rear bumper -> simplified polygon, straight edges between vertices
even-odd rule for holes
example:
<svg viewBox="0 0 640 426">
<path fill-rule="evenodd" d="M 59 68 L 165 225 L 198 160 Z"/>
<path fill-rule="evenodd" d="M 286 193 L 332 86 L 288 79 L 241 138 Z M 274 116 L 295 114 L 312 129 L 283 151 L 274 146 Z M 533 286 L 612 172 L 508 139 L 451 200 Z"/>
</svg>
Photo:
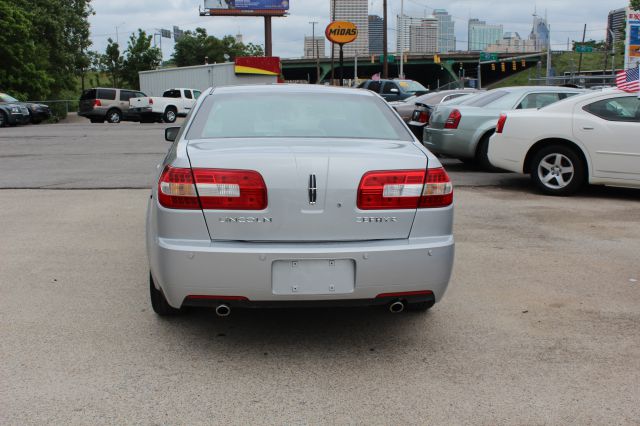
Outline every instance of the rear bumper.
<svg viewBox="0 0 640 426">
<path fill-rule="evenodd" d="M 388 303 L 393 297 L 388 300 L 380 294 L 429 290 L 432 294 L 434 303 L 441 300 L 447 288 L 453 266 L 454 252 L 454 240 L 452 234 L 448 236 L 395 240 L 329 243 L 279 243 L 190 241 L 160 238 L 148 236 L 147 246 L 151 270 L 155 283 L 161 288 L 171 306 L 214 304 L 223 300 L 236 306 L 290 306 L 324 304 L 371 305 Z M 351 259 L 355 264 L 355 284 L 352 292 L 339 294 L 274 294 L 272 283 L 272 263 L 278 260 L 301 260 L 306 259 Z M 413 302 L 431 300 L 429 299 L 409 300 Z"/>
<path fill-rule="evenodd" d="M 435 153 L 464 158 L 473 158 L 475 155 L 475 147 L 469 138 L 465 137 L 464 132 L 460 129 L 435 129 L 431 127 L 425 127 L 424 131 L 423 140 L 424 145 L 431 151 Z"/>
</svg>

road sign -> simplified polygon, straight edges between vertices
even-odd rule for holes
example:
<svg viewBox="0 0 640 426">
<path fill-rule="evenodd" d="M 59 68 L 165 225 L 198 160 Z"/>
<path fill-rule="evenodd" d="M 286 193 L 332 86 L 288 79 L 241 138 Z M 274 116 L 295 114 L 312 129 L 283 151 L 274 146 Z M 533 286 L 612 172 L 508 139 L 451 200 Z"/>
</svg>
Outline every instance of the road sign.
<svg viewBox="0 0 640 426">
<path fill-rule="evenodd" d="M 160 29 L 161 37 L 166 38 L 171 38 L 171 31 L 167 29 Z"/>
<path fill-rule="evenodd" d="M 593 48 L 592 46 L 580 45 L 576 45 L 575 50 L 575 52 L 580 53 L 589 53 L 593 52 Z"/>
<path fill-rule="evenodd" d="M 498 59 L 498 54 L 496 53 L 491 53 L 481 52 L 480 55 L 480 61 L 497 61 Z"/>
</svg>

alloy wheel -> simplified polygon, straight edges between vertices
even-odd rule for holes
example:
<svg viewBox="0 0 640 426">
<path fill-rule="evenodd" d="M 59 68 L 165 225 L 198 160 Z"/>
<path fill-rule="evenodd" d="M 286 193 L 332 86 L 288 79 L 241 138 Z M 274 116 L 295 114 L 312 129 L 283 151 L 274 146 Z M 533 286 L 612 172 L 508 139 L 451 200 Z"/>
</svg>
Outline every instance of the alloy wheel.
<svg viewBox="0 0 640 426">
<path fill-rule="evenodd" d="M 551 153 L 542 158 L 538 165 L 538 169 L 537 171 L 540 182 L 547 187 L 551 189 L 561 189 L 566 187 L 571 183 L 575 173 L 574 165 L 570 159 L 563 154 L 557 153 Z"/>
</svg>

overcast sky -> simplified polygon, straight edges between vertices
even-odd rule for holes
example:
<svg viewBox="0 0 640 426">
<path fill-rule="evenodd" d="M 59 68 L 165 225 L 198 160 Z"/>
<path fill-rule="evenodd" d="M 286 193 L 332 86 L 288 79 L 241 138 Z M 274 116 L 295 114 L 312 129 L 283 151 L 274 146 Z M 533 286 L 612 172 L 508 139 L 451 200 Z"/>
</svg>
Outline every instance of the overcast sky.
<svg viewBox="0 0 640 426">
<path fill-rule="evenodd" d="M 108 38 L 119 39 L 121 46 L 126 46 L 127 37 L 139 27 L 149 32 L 162 28 L 171 29 L 174 24 L 185 30 L 203 27 L 211 34 L 219 37 L 229 34 L 242 33 L 245 42 L 264 44 L 263 18 L 247 17 L 238 18 L 220 17 L 199 17 L 198 8 L 203 5 L 203 0 L 92 0 L 95 16 L 90 18 L 93 44 L 93 49 L 103 52 Z M 436 8 L 445 8 L 454 18 L 458 50 L 466 50 L 467 19 L 478 18 L 493 24 L 504 24 L 504 31 L 518 31 L 522 37 L 527 37 L 531 29 L 534 2 L 525 0 L 404 0 L 405 14 L 416 16 L 428 15 Z M 624 6 L 627 1 L 575 0 L 545 0 L 535 2 L 538 13 L 543 15 L 546 9 L 551 27 L 553 49 L 566 49 L 567 39 L 581 39 L 583 27 L 587 23 L 587 38 L 604 39 L 608 10 Z M 319 21 L 315 33 L 322 33 L 329 22 L 329 0 L 290 0 L 290 16 L 283 18 L 273 18 L 273 45 L 274 55 L 284 57 L 300 57 L 303 53 L 303 40 L 305 35 L 311 35 L 310 21 Z M 395 18 L 400 12 L 400 0 L 389 0 L 389 48 L 394 51 L 395 41 Z M 382 0 L 369 0 L 369 13 L 382 15 Z M 173 40 L 162 39 L 163 56 L 168 60 L 173 50 Z"/>
</svg>

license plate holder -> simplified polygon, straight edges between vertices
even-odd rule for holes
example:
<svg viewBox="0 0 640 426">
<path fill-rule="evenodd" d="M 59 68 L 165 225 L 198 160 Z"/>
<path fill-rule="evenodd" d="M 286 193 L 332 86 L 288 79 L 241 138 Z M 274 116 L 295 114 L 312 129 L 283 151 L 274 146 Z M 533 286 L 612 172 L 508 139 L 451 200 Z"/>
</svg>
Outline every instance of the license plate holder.
<svg viewBox="0 0 640 426">
<path fill-rule="evenodd" d="M 277 260 L 272 263 L 272 288 L 273 294 L 280 295 L 324 295 L 353 293 L 355 284 L 355 263 L 353 259 L 304 259 L 302 260 Z"/>
</svg>

